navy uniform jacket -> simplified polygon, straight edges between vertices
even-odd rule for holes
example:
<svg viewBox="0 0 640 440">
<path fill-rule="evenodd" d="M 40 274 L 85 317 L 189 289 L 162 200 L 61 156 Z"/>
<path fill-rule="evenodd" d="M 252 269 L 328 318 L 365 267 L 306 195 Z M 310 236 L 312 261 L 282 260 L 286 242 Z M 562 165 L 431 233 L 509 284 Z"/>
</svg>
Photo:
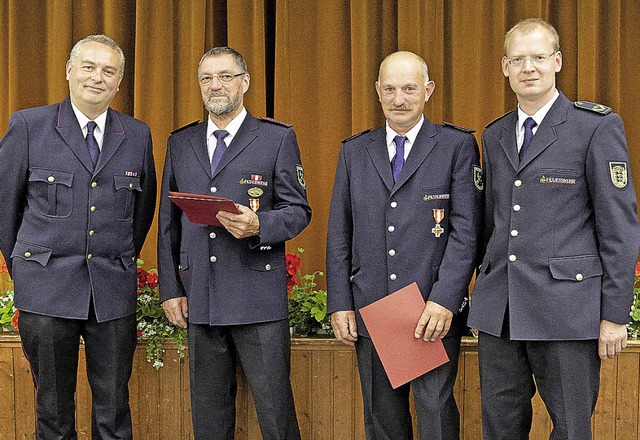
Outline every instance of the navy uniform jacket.
<svg viewBox="0 0 640 440">
<path fill-rule="evenodd" d="M 7 133 L 0 142 L 0 225 L 0 248 L 7 262 L 15 286 L 15 305 L 20 310 L 62 318 L 87 319 L 92 291 L 96 317 L 99 322 L 119 318 L 136 312 L 136 256 L 140 251 L 154 215 L 156 192 L 156 179 L 150 130 L 146 124 L 127 115 L 108 109 L 102 150 L 95 171 L 79 124 L 68 98 L 61 103 L 18 111 L 12 115 Z"/>
<path fill-rule="evenodd" d="M 287 300 L 285 254 L 285 241 L 298 235 L 310 222 L 311 210 L 307 201 L 300 155 L 294 131 L 289 126 L 269 120 L 258 120 L 248 113 L 239 130 L 222 157 L 214 176 L 212 177 L 206 142 L 207 122 L 189 126 L 175 132 L 169 137 L 163 177 L 159 217 L 158 257 L 161 300 L 187 295 L 189 308 L 189 322 L 198 324 L 225 325 L 245 324 L 278 320 L 287 318 Z M 228 198 L 239 204 L 250 206 L 250 199 L 258 200 L 259 237 L 236 239 L 223 228 L 191 223 L 178 207 L 168 199 L 169 191 L 216 195 Z"/>
<path fill-rule="evenodd" d="M 483 136 L 483 159 L 486 201 L 484 257 L 472 295 L 469 325 L 499 337 L 508 301 L 511 340 L 573 340 L 598 338 L 600 319 L 623 324 L 628 322 L 634 282 L 634 269 L 639 243 L 636 196 L 629 171 L 629 157 L 622 120 L 607 107 L 583 104 L 607 114 L 578 107 L 561 94 L 541 123 L 530 144 L 525 158 L 519 164 L 515 132 L 517 112 L 513 111 L 488 126 Z"/>
<path fill-rule="evenodd" d="M 394 184 L 386 142 L 385 127 L 345 140 L 339 157 L 330 210 L 327 244 L 328 313 L 355 309 L 359 335 L 368 335 L 358 310 L 413 282 L 417 283 L 424 297 L 441 305 L 457 314 L 463 306 L 474 267 L 481 222 L 481 177 L 477 142 L 471 133 L 451 126 L 431 124 L 426 118 L 407 158 L 398 181 Z M 438 238 L 432 231 L 435 226 L 434 209 L 444 209 L 444 217 L 440 224 L 444 231 Z M 464 328 L 464 319 L 455 318 L 458 329 L 452 327 L 451 334 Z"/>
</svg>

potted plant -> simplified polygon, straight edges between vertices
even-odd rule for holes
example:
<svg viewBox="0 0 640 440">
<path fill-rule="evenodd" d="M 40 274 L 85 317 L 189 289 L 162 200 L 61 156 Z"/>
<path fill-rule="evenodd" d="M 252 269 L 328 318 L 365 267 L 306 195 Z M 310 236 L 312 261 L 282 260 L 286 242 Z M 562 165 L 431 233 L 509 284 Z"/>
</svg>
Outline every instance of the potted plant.
<svg viewBox="0 0 640 440">
<path fill-rule="evenodd" d="M 630 313 L 630 322 L 628 325 L 628 332 L 630 337 L 637 338 L 640 336 L 640 262 L 637 262 L 635 269 L 634 297 Z"/>
</svg>

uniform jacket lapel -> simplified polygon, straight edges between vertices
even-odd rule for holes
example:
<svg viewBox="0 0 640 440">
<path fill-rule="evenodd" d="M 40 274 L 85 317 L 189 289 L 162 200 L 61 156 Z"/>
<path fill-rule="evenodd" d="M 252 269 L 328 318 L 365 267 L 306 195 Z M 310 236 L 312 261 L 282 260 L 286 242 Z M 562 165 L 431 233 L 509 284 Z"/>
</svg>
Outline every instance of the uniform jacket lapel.
<svg viewBox="0 0 640 440">
<path fill-rule="evenodd" d="M 77 119 L 72 109 L 70 98 L 68 98 L 59 103 L 56 129 L 70 149 L 72 150 L 82 164 L 89 172 L 93 173 L 94 167 L 89 154 L 88 148 Z"/>
<path fill-rule="evenodd" d="M 518 155 L 516 136 L 516 124 L 518 116 L 517 111 L 512 111 L 502 122 L 502 134 L 500 140 L 500 144 L 509 160 L 514 170 L 518 170 L 520 163 Z"/>
<path fill-rule="evenodd" d="M 572 103 L 561 93 L 550 109 L 532 139 L 525 156 L 521 162 L 518 169 L 519 171 L 525 167 L 541 153 L 553 143 L 557 140 L 556 127 L 566 121 L 568 109 Z"/>
<path fill-rule="evenodd" d="M 238 131 L 228 147 L 225 151 L 219 163 L 215 173 L 216 175 L 243 150 L 252 142 L 257 138 L 256 129 L 257 131 L 259 126 L 257 118 L 256 120 L 248 111 L 246 116 Z"/>
<path fill-rule="evenodd" d="M 386 133 L 385 128 L 381 128 L 371 132 L 370 141 L 367 146 L 367 150 L 373 162 L 375 167 L 388 190 L 392 191 L 394 184 L 393 176 L 386 143 Z"/>
<path fill-rule="evenodd" d="M 195 126 L 191 132 L 191 135 L 189 139 L 192 149 L 199 162 L 207 174 L 211 177 L 211 163 L 208 155 L 206 134 L 208 121 L 205 121 Z"/>
<path fill-rule="evenodd" d="M 102 148 L 94 174 L 97 174 L 109 161 L 123 141 L 125 137 L 125 131 L 120 119 L 115 111 L 109 108 L 106 121 Z"/>
<path fill-rule="evenodd" d="M 438 133 L 436 126 L 427 119 L 425 118 L 424 122 L 417 136 L 403 167 L 399 177 L 393 189 L 393 192 L 397 191 L 416 171 L 436 145 L 436 137 Z"/>
</svg>

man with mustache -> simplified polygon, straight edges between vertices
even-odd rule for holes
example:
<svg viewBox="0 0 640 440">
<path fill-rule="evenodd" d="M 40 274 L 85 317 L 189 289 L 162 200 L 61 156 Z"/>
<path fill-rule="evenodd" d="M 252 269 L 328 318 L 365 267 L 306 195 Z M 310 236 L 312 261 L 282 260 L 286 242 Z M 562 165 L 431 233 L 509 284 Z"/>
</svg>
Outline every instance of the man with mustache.
<svg viewBox="0 0 640 440">
<path fill-rule="evenodd" d="M 466 330 L 465 320 L 467 288 L 475 266 L 476 248 L 481 221 L 481 173 L 477 143 L 471 131 L 450 124 L 436 125 L 424 117 L 423 108 L 436 87 L 429 77 L 425 60 L 410 52 L 396 52 L 383 59 L 375 86 L 386 120 L 384 127 L 359 133 L 343 141 L 337 167 L 330 211 L 327 244 L 328 311 L 336 338 L 347 345 L 355 345 L 364 403 L 364 417 L 367 439 L 412 439 L 412 423 L 409 410 L 409 391 L 413 390 L 420 434 L 423 439 L 459 439 L 459 414 L 453 395 L 461 337 Z M 359 309 L 416 281 L 427 303 L 412 335 L 430 342 L 441 338 L 451 361 L 396 389 L 392 389 L 379 357 L 360 316 Z"/>
<path fill-rule="evenodd" d="M 166 316 L 175 324 L 189 329 L 189 352 L 192 414 L 195 439 L 233 439 L 235 430 L 236 358 L 240 360 L 252 393 L 263 439 L 300 439 L 290 382 L 290 340 L 288 320 L 285 257 L 285 242 L 300 233 L 310 221 L 311 210 L 307 202 L 304 176 L 295 134 L 289 125 L 265 118 L 256 119 L 243 107 L 243 98 L 249 87 L 250 78 L 244 58 L 236 50 L 226 47 L 217 47 L 204 54 L 198 66 L 198 79 L 204 104 L 209 114 L 206 122 L 191 124 L 176 131 L 169 137 L 162 184 L 162 196 L 160 205 L 158 250 L 160 291 Z M 223 227 L 194 224 L 167 198 L 170 191 L 218 195 L 234 200 L 241 214 L 220 212 L 217 216 Z"/>
<path fill-rule="evenodd" d="M 490 123 L 482 136 L 486 202 L 483 248 L 484 256 L 473 291 L 469 325 L 479 330 L 479 361 L 481 385 L 483 434 L 486 440 L 528 440 L 532 422 L 531 400 L 537 389 L 545 404 L 553 423 L 552 439 L 591 440 L 591 419 L 598 396 L 601 360 L 612 359 L 626 346 L 630 306 L 633 298 L 634 270 L 639 244 L 636 195 L 629 171 L 629 156 L 622 119 L 604 105 L 579 101 L 572 102 L 556 89 L 556 76 L 562 66 L 559 37 L 553 25 L 534 17 L 517 23 L 505 36 L 502 70 L 518 100 L 518 107 Z"/>
<path fill-rule="evenodd" d="M 20 310 L 19 329 L 24 352 L 30 364 L 36 389 L 36 438 L 41 440 L 78 438 L 75 427 L 75 395 L 80 337 L 84 340 L 87 374 L 92 396 L 92 439 L 132 439 L 132 429 L 128 389 L 136 343 L 136 258 L 142 247 L 154 215 L 156 195 L 156 178 L 150 129 L 145 123 L 109 108 L 124 75 L 124 53 L 113 40 L 103 35 L 92 35 L 81 40 L 72 48 L 66 68 L 70 97 L 57 104 L 19 111 L 12 115 L 8 131 L 0 143 L 0 199 L 4 203 L 0 212 L 0 247 L 14 282 L 16 307 Z"/>
</svg>

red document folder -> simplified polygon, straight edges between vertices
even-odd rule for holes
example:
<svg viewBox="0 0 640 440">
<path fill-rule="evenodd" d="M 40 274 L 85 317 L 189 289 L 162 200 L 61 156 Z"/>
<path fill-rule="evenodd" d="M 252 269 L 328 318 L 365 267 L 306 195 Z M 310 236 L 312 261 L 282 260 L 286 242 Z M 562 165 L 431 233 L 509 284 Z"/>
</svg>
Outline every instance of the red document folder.
<svg viewBox="0 0 640 440">
<path fill-rule="evenodd" d="M 359 310 L 392 386 L 394 389 L 424 374 L 449 361 L 441 339 L 434 342 L 426 342 L 421 338 L 417 340 L 414 336 L 415 328 L 424 308 L 425 303 L 415 282 Z"/>
<path fill-rule="evenodd" d="M 219 211 L 223 211 L 240 214 L 240 212 L 232 200 L 220 197 L 205 195 L 175 192 L 169 192 L 169 199 L 182 209 L 192 223 L 203 224 L 215 226 L 222 226 L 220 222 L 217 220 L 216 215 Z"/>
</svg>

